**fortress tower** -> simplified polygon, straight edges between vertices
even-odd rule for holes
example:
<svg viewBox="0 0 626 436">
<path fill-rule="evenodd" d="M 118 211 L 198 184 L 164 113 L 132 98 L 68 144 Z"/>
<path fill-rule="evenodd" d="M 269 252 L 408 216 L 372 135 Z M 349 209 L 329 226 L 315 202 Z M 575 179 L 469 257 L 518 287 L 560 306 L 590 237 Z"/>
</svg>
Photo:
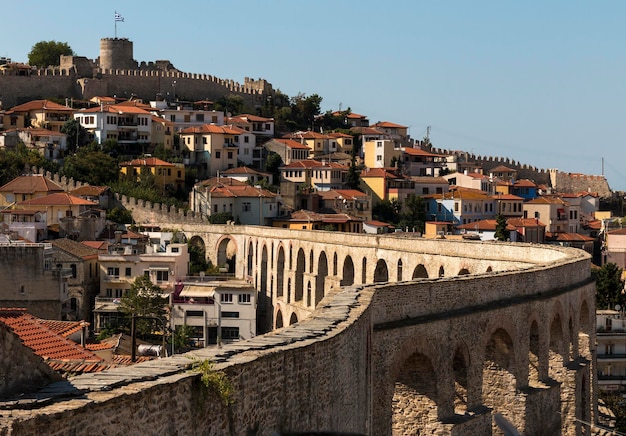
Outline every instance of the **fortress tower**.
<svg viewBox="0 0 626 436">
<path fill-rule="evenodd" d="M 102 70 L 110 69 L 137 69 L 137 63 L 133 58 L 133 43 L 126 38 L 102 38 L 100 41 L 100 58 L 99 65 Z"/>
</svg>

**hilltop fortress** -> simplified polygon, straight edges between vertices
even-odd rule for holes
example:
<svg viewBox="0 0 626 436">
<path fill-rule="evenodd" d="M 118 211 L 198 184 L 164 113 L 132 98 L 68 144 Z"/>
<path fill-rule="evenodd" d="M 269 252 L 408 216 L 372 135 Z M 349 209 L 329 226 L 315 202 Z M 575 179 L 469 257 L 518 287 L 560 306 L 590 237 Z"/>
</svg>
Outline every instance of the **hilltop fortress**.
<svg viewBox="0 0 626 436">
<path fill-rule="evenodd" d="M 159 60 L 152 62 L 137 62 L 133 57 L 133 42 L 125 38 L 101 38 L 100 43 L 100 56 L 94 60 L 79 56 L 60 56 L 60 66 L 36 69 L 20 68 L 10 68 L 0 69 L 0 109 L 14 106 L 31 100 L 53 98 L 87 100 L 95 96 L 116 96 L 122 98 L 137 98 L 147 101 L 158 99 L 175 100 L 176 98 L 194 100 L 214 100 L 232 94 L 241 96 L 250 108 L 261 107 L 269 96 L 274 96 L 274 90 L 271 84 L 263 79 L 255 80 L 245 76 L 243 84 L 209 75 L 181 72 L 167 60 Z M 611 190 L 604 176 L 560 172 L 555 169 L 540 169 L 502 157 L 478 156 L 461 151 L 431 149 L 435 153 L 455 155 L 460 162 L 476 162 L 487 173 L 496 166 L 504 165 L 518 171 L 518 178 L 527 178 L 565 193 L 595 192 L 601 197 L 611 197 Z"/>
<path fill-rule="evenodd" d="M 7 108 L 35 99 L 56 98 L 90 99 L 95 96 L 105 95 L 126 98 L 136 97 L 148 101 L 160 98 L 205 99 L 216 99 L 231 94 L 240 95 L 250 107 L 260 106 L 268 96 L 274 93 L 272 85 L 263 79 L 255 80 L 246 77 L 243 84 L 209 75 L 185 73 L 177 69 L 168 60 L 160 60 L 153 62 L 138 62 L 133 59 L 133 42 L 125 38 L 102 38 L 100 42 L 100 57 L 94 60 L 79 56 L 60 56 L 60 66 L 36 69 L 14 69 L 8 68 L 0 71 L 0 96 L 2 107 Z"/>
</svg>

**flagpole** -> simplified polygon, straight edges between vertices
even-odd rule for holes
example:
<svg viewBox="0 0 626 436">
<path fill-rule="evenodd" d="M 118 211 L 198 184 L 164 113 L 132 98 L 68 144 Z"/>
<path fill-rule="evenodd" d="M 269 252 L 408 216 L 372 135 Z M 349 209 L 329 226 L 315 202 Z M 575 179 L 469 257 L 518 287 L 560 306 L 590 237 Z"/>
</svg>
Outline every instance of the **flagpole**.
<svg viewBox="0 0 626 436">
<path fill-rule="evenodd" d="M 115 30 L 115 39 L 117 39 L 117 14 L 116 10 L 114 14 Z"/>
</svg>

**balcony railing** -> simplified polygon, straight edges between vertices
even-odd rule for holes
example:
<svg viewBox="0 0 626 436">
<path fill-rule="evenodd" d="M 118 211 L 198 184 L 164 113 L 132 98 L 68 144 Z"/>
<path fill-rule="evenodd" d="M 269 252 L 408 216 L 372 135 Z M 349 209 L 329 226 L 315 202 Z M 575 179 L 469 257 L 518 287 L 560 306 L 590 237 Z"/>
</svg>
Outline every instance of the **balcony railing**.
<svg viewBox="0 0 626 436">
<path fill-rule="evenodd" d="M 620 381 L 620 384 L 626 384 L 626 375 L 621 375 L 623 376 L 617 375 L 604 375 L 598 374 L 598 380 L 613 381 Z"/>
<path fill-rule="evenodd" d="M 622 354 L 618 354 L 615 353 L 611 354 L 597 354 L 597 358 L 600 359 L 626 359 L 626 353 Z"/>
</svg>

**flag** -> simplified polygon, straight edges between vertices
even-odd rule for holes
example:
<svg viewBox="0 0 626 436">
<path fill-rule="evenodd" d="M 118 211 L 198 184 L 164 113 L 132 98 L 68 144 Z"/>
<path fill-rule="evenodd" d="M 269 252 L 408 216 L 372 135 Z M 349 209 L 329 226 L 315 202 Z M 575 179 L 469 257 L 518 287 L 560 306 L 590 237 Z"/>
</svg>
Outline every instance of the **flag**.
<svg viewBox="0 0 626 436">
<path fill-rule="evenodd" d="M 124 19 L 119 13 L 115 12 L 115 21 L 117 22 L 119 21 L 124 22 Z"/>
</svg>

